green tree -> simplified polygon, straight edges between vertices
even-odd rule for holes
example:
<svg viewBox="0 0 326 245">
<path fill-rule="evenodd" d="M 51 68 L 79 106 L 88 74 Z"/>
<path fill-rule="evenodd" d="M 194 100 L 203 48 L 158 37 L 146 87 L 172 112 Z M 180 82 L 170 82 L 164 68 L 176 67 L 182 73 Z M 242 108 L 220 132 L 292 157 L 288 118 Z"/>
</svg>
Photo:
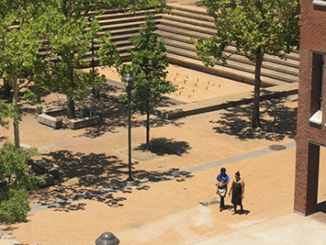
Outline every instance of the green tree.
<svg viewBox="0 0 326 245">
<path fill-rule="evenodd" d="M 25 151 L 17 148 L 12 144 L 6 142 L 0 150 L 0 220 L 9 223 L 26 221 L 26 216 L 30 208 L 28 198 L 28 191 L 38 190 L 37 185 L 44 184 L 44 180 L 37 177 L 32 174 L 28 163 L 32 156 L 38 155 L 36 149 L 33 149 L 29 151 Z"/>
<path fill-rule="evenodd" d="M 214 18 L 214 23 L 217 27 L 217 32 L 214 36 L 207 40 L 200 39 L 196 41 L 193 38 L 196 48 L 196 52 L 198 56 L 204 59 L 204 64 L 214 66 L 219 59 L 227 64 L 226 60 L 230 56 L 225 52 L 227 47 L 231 45 L 236 47 L 236 53 L 244 54 L 246 58 L 255 63 L 254 100 L 254 105 L 252 117 L 252 128 L 260 127 L 259 112 L 259 100 L 261 77 L 261 68 L 265 53 L 284 58 L 284 55 L 299 47 L 300 16 L 300 0 L 272 0 L 268 1 L 262 0 L 204 0 L 203 2 L 207 7 L 208 14 Z"/>
<path fill-rule="evenodd" d="M 87 19 L 88 14 L 102 14 L 106 8 L 114 8 L 123 9 L 127 8 L 131 11 L 135 11 L 143 8 L 156 7 L 159 12 L 169 8 L 163 0 L 144 0 L 135 2 L 130 0 L 118 1 L 120 0 L 81 0 L 77 2 L 72 0 L 52 0 L 52 5 L 47 7 L 52 9 L 51 18 L 44 18 L 43 24 L 46 26 L 46 36 L 45 38 L 48 42 L 48 50 L 51 60 L 60 59 L 48 65 L 48 75 L 47 82 L 42 85 L 48 88 L 58 88 L 62 93 L 67 95 L 67 100 L 68 118 L 75 118 L 75 100 L 79 101 L 85 98 L 89 93 L 90 88 L 95 88 L 106 81 L 104 76 L 100 77 L 97 69 L 91 70 L 87 73 L 83 73 L 76 69 L 83 67 L 87 67 L 91 64 L 85 59 L 87 51 L 91 50 L 93 39 L 100 48 L 95 54 L 99 61 L 99 65 L 104 65 L 109 66 L 119 65 L 121 61 L 116 46 L 109 39 L 110 33 L 106 32 L 103 36 L 99 36 L 100 26 L 97 20 L 92 21 L 90 28 Z"/>
<path fill-rule="evenodd" d="M 19 90 L 26 88 L 34 81 L 37 80 L 37 76 L 41 73 L 47 63 L 37 55 L 42 45 L 42 43 L 38 41 L 39 37 L 39 32 L 42 28 L 37 20 L 39 13 L 43 12 L 45 1 L 34 0 L 30 1 L 19 0 L 13 1 L 5 0 L 0 2 L 0 16 L 0 73 L 8 84 L 13 88 L 12 105 L 16 108 L 18 108 Z M 19 132 L 19 122 L 18 117 L 14 117 L 13 122 L 15 146 L 18 148 L 20 147 Z M 8 9 L 9 5 L 12 9 Z"/>
<path fill-rule="evenodd" d="M 17 121 L 20 121 L 21 119 L 21 118 L 18 112 L 18 109 L 16 108 L 11 104 L 4 103 L 6 102 L 2 100 L 0 100 L 0 126 L 5 127 L 6 127 L 8 126 L 8 122 L 3 119 L 8 118 L 16 118 Z"/>
<path fill-rule="evenodd" d="M 167 70 L 168 64 L 166 60 L 166 50 L 164 41 L 159 34 L 155 33 L 157 28 L 153 19 L 153 15 L 148 12 L 146 14 L 146 22 L 141 26 L 144 28 L 139 31 L 139 35 L 131 38 L 131 42 L 134 44 L 134 49 L 130 51 L 132 59 L 131 64 L 122 66 L 120 72 L 122 76 L 129 72 L 137 79 L 132 85 L 134 93 L 134 97 L 130 104 L 141 114 L 146 116 L 146 146 L 149 151 L 150 114 L 154 114 L 157 113 L 156 108 L 161 102 L 170 99 L 165 94 L 176 91 L 176 87 L 166 80 Z M 125 95 L 123 98 L 124 101 L 129 100 Z"/>
<path fill-rule="evenodd" d="M 86 53 L 92 48 L 92 39 L 96 36 L 99 29 L 99 25 L 97 21 L 93 21 L 90 29 L 87 19 L 83 16 L 79 17 L 68 15 L 67 17 L 64 13 L 56 12 L 58 9 L 53 9 L 52 15 L 44 16 L 43 23 L 45 30 L 45 40 L 47 40 L 47 44 L 46 48 L 48 53 L 47 56 L 51 62 L 49 62 L 46 71 L 47 79 L 44 80 L 43 86 L 51 90 L 55 88 L 67 96 L 68 118 L 75 118 L 75 100 L 79 101 L 85 98 L 89 93 L 90 88 L 98 86 L 106 81 L 104 76 L 99 76 L 97 69 L 84 73 L 74 68 L 88 67 L 89 63 L 86 58 Z M 119 57 L 118 52 L 114 44 L 109 39 L 109 33 L 108 33 L 95 41 L 102 46 L 95 54 L 101 59 L 100 64 L 105 64 L 109 66 L 119 63 Z"/>
</svg>

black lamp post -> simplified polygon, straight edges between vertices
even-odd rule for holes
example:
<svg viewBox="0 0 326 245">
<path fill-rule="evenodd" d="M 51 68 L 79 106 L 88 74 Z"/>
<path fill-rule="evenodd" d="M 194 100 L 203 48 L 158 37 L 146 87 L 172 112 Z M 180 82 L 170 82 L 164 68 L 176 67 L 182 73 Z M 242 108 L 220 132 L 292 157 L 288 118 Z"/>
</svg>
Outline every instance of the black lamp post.
<svg viewBox="0 0 326 245">
<path fill-rule="evenodd" d="M 127 82 L 128 84 L 126 88 L 127 88 L 128 100 L 128 151 L 129 169 L 129 176 L 127 180 L 127 184 L 133 185 L 133 183 L 134 179 L 132 178 L 131 171 L 131 108 L 130 104 L 131 98 L 132 82 L 136 80 L 136 78 L 130 74 L 128 73 L 123 77 L 123 81 Z"/>
<path fill-rule="evenodd" d="M 92 38 L 92 70 L 94 74 L 94 69 L 95 65 L 94 60 L 94 38 Z M 97 92 L 95 87 L 93 85 L 92 92 L 92 97 L 94 98 L 98 98 Z M 88 20 L 91 24 L 94 19 L 95 21 L 95 15 L 91 15 L 88 18 Z M 94 80 L 94 77 L 93 78 Z"/>
</svg>

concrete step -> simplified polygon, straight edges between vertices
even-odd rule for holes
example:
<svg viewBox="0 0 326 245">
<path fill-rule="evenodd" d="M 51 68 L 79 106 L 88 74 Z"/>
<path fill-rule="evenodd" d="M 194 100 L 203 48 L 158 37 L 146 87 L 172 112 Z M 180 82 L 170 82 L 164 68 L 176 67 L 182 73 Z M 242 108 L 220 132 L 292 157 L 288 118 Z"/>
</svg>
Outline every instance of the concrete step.
<svg viewBox="0 0 326 245">
<path fill-rule="evenodd" d="M 192 36 L 196 39 L 200 38 L 207 39 L 211 37 L 211 35 L 203 33 L 197 32 L 188 31 L 180 29 L 168 28 L 170 27 L 162 26 L 160 24 L 159 28 L 158 33 L 162 35 L 165 39 L 168 39 L 180 41 L 186 43 L 192 43 L 190 39 Z M 265 60 L 268 60 L 272 62 L 279 63 L 283 65 L 291 66 L 292 67 L 299 68 L 299 63 L 300 59 L 299 57 L 299 53 L 295 52 L 293 52 L 289 54 L 286 54 L 283 60 L 276 56 L 266 54 L 264 57 Z M 229 52 L 235 52 L 235 47 L 229 46 L 226 50 Z"/>
<path fill-rule="evenodd" d="M 299 81 L 298 80 L 298 76 L 296 76 L 279 72 L 264 68 L 261 69 L 261 74 L 262 76 L 271 78 L 290 83 Z M 232 60 L 228 60 L 228 64 L 229 65 L 225 66 L 231 68 L 254 74 L 255 70 L 255 68 L 254 64 L 250 63 L 245 63 L 237 61 Z M 202 61 L 196 54 L 196 53 L 191 51 L 173 47 L 167 45 L 166 48 L 167 46 L 168 53 L 172 53 L 177 55 L 182 56 L 196 60 L 201 61 Z M 222 62 L 218 62 L 217 65 L 222 66 Z"/>
<path fill-rule="evenodd" d="M 125 35 L 127 34 L 118 35 L 114 35 L 109 37 L 109 39 L 113 42 L 117 43 L 117 42 L 129 40 L 127 41 L 130 42 L 129 39 L 134 36 L 138 35 L 138 32 L 132 32 L 132 33 Z"/>
<path fill-rule="evenodd" d="M 107 28 L 103 29 L 99 32 L 98 33 L 99 35 L 103 35 L 106 31 L 110 31 L 111 35 L 111 37 L 109 38 L 116 36 L 123 35 L 127 35 L 136 34 L 143 28 L 136 24 L 135 26 L 129 26 L 126 28 L 125 28 L 122 26 L 121 25 L 119 30 L 119 28 L 115 29 L 111 29 L 110 26 Z"/>
<path fill-rule="evenodd" d="M 129 23 L 139 22 L 144 23 L 145 21 L 145 15 L 135 15 L 137 16 L 132 15 L 130 16 L 119 16 L 119 18 L 111 18 L 109 17 L 105 19 L 99 20 L 98 22 L 100 26 L 112 25 L 119 24 L 123 24 L 127 26 L 128 26 Z M 155 14 L 154 19 L 159 19 L 163 16 L 161 15 L 156 15 Z"/>
<path fill-rule="evenodd" d="M 264 57 L 264 61 L 267 61 L 279 64 L 280 65 L 293 68 L 297 68 L 294 70 L 295 74 L 298 74 L 299 65 L 299 61 L 295 59 L 291 59 L 290 53 L 287 59 L 280 59 L 279 57 L 266 54 Z M 173 34 L 160 30 L 157 32 L 163 36 L 161 37 L 164 37 L 166 43 L 173 42 L 179 42 L 183 44 L 189 44 L 193 45 L 193 44 L 188 36 L 184 36 L 176 34 Z M 226 50 L 226 52 L 233 53 L 235 53 L 236 49 L 235 47 L 231 46 L 229 46 Z M 243 55 L 245 54 L 241 53 L 239 53 Z"/>
<path fill-rule="evenodd" d="M 142 28 L 140 25 L 144 23 L 144 21 L 137 21 L 133 22 L 123 23 L 109 25 L 105 25 L 101 26 L 101 31 L 98 32 L 99 35 L 103 35 L 106 31 L 110 31 L 112 36 L 115 35 L 129 34 L 132 33 L 139 32 L 140 28 L 141 30 Z M 157 25 L 159 24 L 159 20 L 154 21 Z"/>
<path fill-rule="evenodd" d="M 129 55 L 129 54 L 128 50 L 131 49 L 132 49 L 135 47 L 129 43 L 130 44 L 125 44 L 122 46 L 117 46 L 117 49 L 121 57 L 121 55 L 125 55 L 123 56 L 128 55 Z M 89 58 L 90 57 L 92 56 L 92 51 L 87 51 L 85 55 L 85 57 Z M 95 51 L 96 51 L 95 47 L 94 50 Z"/>
<path fill-rule="evenodd" d="M 176 9 L 172 11 L 174 13 L 175 10 L 181 11 L 185 12 L 189 14 L 193 14 L 193 13 L 201 15 L 206 15 L 208 16 L 206 9 L 201 7 L 191 6 L 191 7 L 184 5 L 169 3 L 169 7 L 170 6 Z"/>
<path fill-rule="evenodd" d="M 174 33 L 178 33 L 184 35 L 192 37 L 208 39 L 209 38 L 216 33 L 216 27 L 203 27 L 201 26 L 199 27 L 192 24 L 187 24 L 182 22 L 178 22 L 161 18 L 160 23 L 159 29 Z M 207 36 L 202 37 L 201 34 L 206 34 Z"/>
<path fill-rule="evenodd" d="M 143 10 L 135 12 L 136 13 L 131 12 L 127 12 L 122 10 L 107 10 L 101 15 L 96 15 L 96 18 L 99 22 L 105 20 L 111 20 L 121 18 L 128 18 L 138 16 L 145 16 L 145 14 L 147 11 L 152 13 L 156 15 L 159 15 L 156 10 L 152 8 L 152 9 Z"/>
<path fill-rule="evenodd" d="M 190 12 L 179 9 L 175 9 L 172 11 L 172 16 L 177 16 L 182 17 L 193 18 L 193 19 L 205 21 L 213 23 L 214 19 L 214 18 L 208 15 L 206 11 L 199 13 L 194 12 Z M 170 19 L 170 17 L 171 15 L 163 15 L 164 18 Z"/>
<path fill-rule="evenodd" d="M 192 25 L 196 27 L 196 29 L 203 27 L 208 28 L 217 29 L 217 28 L 211 20 L 207 21 L 207 20 L 198 19 L 197 17 L 192 16 L 188 16 L 170 15 L 163 15 L 160 23 L 163 24 L 165 23 L 170 24 L 171 22 L 174 23 L 183 23 Z"/>
<path fill-rule="evenodd" d="M 195 47 L 190 39 L 190 37 L 207 39 L 216 33 L 217 27 L 213 24 L 214 19 L 208 15 L 205 8 L 190 6 L 192 7 L 174 4 L 170 5 L 175 8 L 172 15 L 164 14 L 155 14 L 155 21 L 158 27 L 157 33 L 161 34 L 165 41 L 168 52 L 167 57 L 169 62 L 174 63 L 188 67 L 252 84 L 254 80 L 254 70 L 255 66 L 241 53 L 235 54 L 236 50 L 232 45 L 226 49 L 226 54 L 233 54 L 228 60 L 228 66 L 222 66 L 221 63 L 213 67 L 205 67 L 200 59 L 195 52 Z M 147 10 L 138 11 L 135 13 L 129 13 L 125 11 L 110 9 L 103 14 L 96 17 L 100 23 L 102 30 L 98 34 L 102 34 L 106 31 L 110 31 L 111 35 L 110 39 L 116 44 L 119 52 L 124 60 L 130 60 L 128 49 L 134 48 L 128 39 L 132 36 L 138 35 L 140 29 L 140 25 L 144 23 L 145 19 L 144 15 Z M 265 55 L 262 70 L 262 86 L 268 86 L 281 85 L 287 83 L 292 83 L 298 81 L 299 55 L 298 51 L 286 55 L 284 60 L 272 55 Z M 86 57 L 91 58 L 91 52 L 88 52 Z M 95 45 L 94 50 L 98 49 L 100 45 Z M 155 13 L 155 8 L 148 11 Z"/>
<path fill-rule="evenodd" d="M 169 53 L 196 60 L 200 60 L 195 53 L 195 48 L 190 39 L 193 37 L 196 39 L 200 38 L 207 39 L 216 33 L 216 27 L 213 23 L 213 18 L 209 16 L 203 8 L 195 8 L 191 7 L 191 9 L 177 5 L 175 10 L 173 10 L 174 15 L 170 16 L 164 15 L 160 21 L 158 33 L 163 36 Z M 276 56 L 266 55 L 263 64 L 262 71 L 262 75 L 266 81 L 270 79 L 277 80 L 290 83 L 298 81 L 299 54 L 294 52 L 289 54 L 285 55 L 286 59 L 282 60 Z M 247 72 L 254 73 L 255 68 L 254 64 L 244 57 L 244 53 L 234 54 L 236 51 L 235 47 L 230 46 L 226 50 L 226 54 L 229 55 L 233 54 L 228 60 L 228 67 L 230 67 Z M 275 81 L 267 81 L 270 83 L 275 83 Z M 205 18 L 198 17 L 200 16 L 205 16 Z"/>
<path fill-rule="evenodd" d="M 205 67 L 202 61 L 171 53 L 167 53 L 167 59 L 169 63 L 175 64 L 189 68 L 212 74 L 231 79 L 250 84 L 254 84 L 254 74 L 252 73 L 242 71 L 238 69 L 225 66 L 216 65 L 213 67 Z M 261 76 L 261 86 L 263 87 L 276 86 L 286 84 L 286 83 L 279 80 L 267 77 Z"/>
<path fill-rule="evenodd" d="M 281 65 L 275 60 L 272 61 L 264 60 L 263 65 L 262 67 L 268 69 L 288 74 L 296 76 L 298 76 L 298 72 L 299 70 L 297 68 L 289 67 L 282 65 Z M 165 42 L 167 46 L 169 46 L 182 49 L 191 51 L 191 52 L 195 53 L 196 50 L 194 45 L 192 44 L 185 43 L 174 40 L 169 39 L 165 39 Z M 234 54 L 234 52 L 226 52 L 226 55 L 232 55 L 227 59 L 230 61 L 237 61 L 237 62 L 251 65 L 255 65 L 244 56 L 240 54 Z M 235 47 L 234 50 L 235 52 Z"/>
</svg>

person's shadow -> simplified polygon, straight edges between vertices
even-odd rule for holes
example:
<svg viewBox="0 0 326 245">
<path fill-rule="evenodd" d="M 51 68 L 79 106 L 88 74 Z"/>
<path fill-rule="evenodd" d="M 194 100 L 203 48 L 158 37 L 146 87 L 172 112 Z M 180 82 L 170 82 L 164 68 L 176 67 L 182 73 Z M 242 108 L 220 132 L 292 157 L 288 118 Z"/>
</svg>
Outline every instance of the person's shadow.
<svg viewBox="0 0 326 245">
<path fill-rule="evenodd" d="M 236 213 L 234 214 L 243 215 L 247 215 L 251 212 L 248 210 L 242 209 L 244 210 L 236 210 Z M 224 207 L 225 211 L 226 209 L 232 211 L 233 211 L 234 207 L 233 205 L 225 205 L 225 209 Z"/>
<path fill-rule="evenodd" d="M 247 215 L 251 212 L 248 210 L 242 209 L 244 210 L 238 210 L 237 209 L 236 214 L 243 215 Z"/>
</svg>

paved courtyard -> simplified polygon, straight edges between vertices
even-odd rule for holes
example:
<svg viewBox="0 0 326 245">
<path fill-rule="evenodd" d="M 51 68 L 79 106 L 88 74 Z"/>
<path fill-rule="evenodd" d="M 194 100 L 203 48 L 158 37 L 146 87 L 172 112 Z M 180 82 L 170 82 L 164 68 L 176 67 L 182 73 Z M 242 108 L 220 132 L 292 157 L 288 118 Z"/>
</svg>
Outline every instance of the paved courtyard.
<svg viewBox="0 0 326 245">
<path fill-rule="evenodd" d="M 233 233 L 258 224 L 262 224 L 280 217 L 286 217 L 293 212 L 295 153 L 295 138 L 297 95 L 285 98 L 262 102 L 261 109 L 263 130 L 252 132 L 250 126 L 251 106 L 246 105 L 170 121 L 152 117 L 151 141 L 161 150 L 147 155 L 139 149 L 133 149 L 133 175 L 139 183 L 135 188 L 124 188 L 123 184 L 128 176 L 128 159 L 126 154 L 127 140 L 126 120 L 127 116 L 125 108 L 109 100 L 109 96 L 103 97 L 103 101 L 93 105 L 104 109 L 104 125 L 77 130 L 71 130 L 67 128 L 56 130 L 37 123 L 35 105 L 22 103 L 23 120 L 20 126 L 21 142 L 40 149 L 38 159 L 43 159 L 60 168 L 62 180 L 55 186 L 41 190 L 30 197 L 33 212 L 29 213 L 27 223 L 8 225 L 1 224 L 0 229 L 5 233 L 0 240 L 0 244 L 14 244 L 12 238 L 22 244 L 94 244 L 95 239 L 103 232 L 110 231 L 120 239 L 122 244 L 194 244 L 213 239 L 220 235 Z M 220 212 L 216 193 L 215 180 L 221 166 L 226 167 L 231 179 L 239 169 L 246 184 L 244 204 L 245 213 L 231 216 L 231 205 L 228 199 L 226 211 Z M 136 148 L 145 143 L 144 117 L 134 114 L 133 119 L 132 146 Z M 65 98 L 58 94 L 50 94 L 45 100 L 48 107 L 61 106 Z M 326 201 L 326 184 L 325 177 L 320 175 L 319 202 Z M 13 142 L 12 127 L 8 130 L 1 129 L 1 145 L 5 141 Z M 233 81 L 235 92 L 243 88 L 243 84 Z M 195 76 L 195 71 L 179 69 L 180 74 L 186 71 L 189 76 Z M 274 145 L 282 145 L 284 149 L 280 151 L 272 150 Z M 209 76 L 212 82 L 219 83 L 219 77 Z M 205 92 L 195 94 L 200 99 L 205 98 Z M 322 160 L 321 172 L 325 171 L 325 164 Z M 323 150 L 321 160 L 326 158 Z"/>
<path fill-rule="evenodd" d="M 96 238 L 108 230 L 119 238 L 123 245 L 153 244 L 157 245 L 172 244 L 326 244 L 326 238 L 320 234 L 326 231 L 324 211 L 306 218 L 293 213 L 297 95 L 261 102 L 261 120 L 263 129 L 255 131 L 250 130 L 251 106 L 245 105 L 174 120 L 166 120 L 153 116 L 150 134 L 152 144 L 157 147 L 150 153 L 142 151 L 141 147 L 145 142 L 144 117 L 134 114 L 132 119 L 133 175 L 137 181 L 137 186 L 128 189 L 123 185 L 128 176 L 127 137 L 127 112 L 125 107 L 114 102 L 112 98 L 124 92 L 121 86 L 115 87 L 108 83 L 101 87 L 102 97 L 99 103 L 88 101 L 76 105 L 86 104 L 103 111 L 103 125 L 76 130 L 65 128 L 57 130 L 37 123 L 36 105 L 21 102 L 23 117 L 20 127 L 20 142 L 37 148 L 40 154 L 36 159 L 43 159 L 60 169 L 61 179 L 55 186 L 42 189 L 30 196 L 32 209 L 27 218 L 29 222 L 10 225 L 0 224 L 0 245 L 24 244 L 35 245 L 95 244 Z M 191 70 L 170 64 L 168 79 L 179 86 L 178 91 L 170 95 L 170 98 L 181 103 L 192 103 L 253 90 L 253 86 Z M 230 199 L 226 200 L 227 209 L 220 213 L 215 184 L 220 167 L 224 166 L 232 179 L 236 171 L 240 171 L 246 184 L 243 213 L 232 215 Z M 326 151 L 321 148 L 321 159 L 318 200 L 320 209 L 325 210 L 326 191 L 325 162 Z M 63 106 L 66 98 L 54 92 L 45 98 L 44 109 Z M 8 130 L 0 128 L 0 146 L 6 141 L 13 142 L 13 130 L 11 124 Z M 109 79 L 119 83 L 120 78 L 114 69 L 104 68 L 100 71 Z"/>
</svg>

